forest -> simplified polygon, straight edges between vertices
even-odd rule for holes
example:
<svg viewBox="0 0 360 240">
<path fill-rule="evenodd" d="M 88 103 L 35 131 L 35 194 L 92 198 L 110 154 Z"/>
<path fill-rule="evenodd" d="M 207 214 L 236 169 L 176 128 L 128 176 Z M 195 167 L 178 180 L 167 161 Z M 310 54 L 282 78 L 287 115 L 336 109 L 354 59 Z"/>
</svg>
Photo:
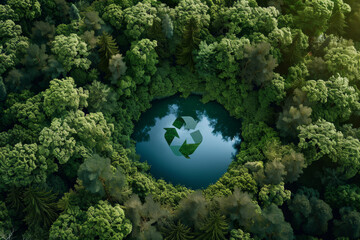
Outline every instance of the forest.
<svg viewBox="0 0 360 240">
<path fill-rule="evenodd" d="M 2 0 L 0 6 L 0 240 L 56 240 L 128 239 L 147 240 L 294 240 L 347 240 L 360 239 L 360 2 L 356 0 Z M 201 94 L 203 103 L 215 101 L 222 105 L 231 116 L 241 121 L 241 144 L 226 173 L 215 183 L 204 189 L 193 189 L 154 178 L 149 172 L 151 166 L 139 158 L 131 135 L 141 114 L 150 108 L 153 100 L 178 94 L 185 98 L 194 93 Z"/>
</svg>

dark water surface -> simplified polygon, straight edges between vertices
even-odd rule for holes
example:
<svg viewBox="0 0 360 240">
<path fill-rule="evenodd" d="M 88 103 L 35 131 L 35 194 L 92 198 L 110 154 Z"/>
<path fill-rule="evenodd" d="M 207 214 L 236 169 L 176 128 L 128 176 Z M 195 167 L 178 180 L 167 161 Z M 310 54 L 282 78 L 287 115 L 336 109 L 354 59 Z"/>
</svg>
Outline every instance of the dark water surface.
<svg viewBox="0 0 360 240">
<path fill-rule="evenodd" d="M 135 130 L 132 136 L 136 142 L 136 151 L 141 157 L 140 161 L 147 161 L 151 167 L 150 173 L 157 178 L 161 178 L 174 184 L 181 184 L 194 189 L 205 188 L 209 185 L 216 182 L 226 171 L 236 153 L 236 149 L 241 140 L 239 136 L 241 125 L 240 120 L 230 117 L 228 112 L 219 104 L 215 102 L 211 102 L 204 104 L 200 101 L 201 97 L 192 95 L 185 99 L 178 96 L 153 101 L 150 109 L 141 115 L 140 119 L 135 126 Z M 196 127 L 192 129 L 186 129 L 185 124 L 179 129 L 172 125 L 177 118 L 181 117 L 189 117 L 194 119 L 197 123 Z M 197 146 L 194 152 L 186 157 L 175 150 L 182 146 L 185 140 L 191 146 Z M 174 137 L 170 144 L 165 140 L 165 128 L 174 128 L 179 137 Z M 201 143 L 195 142 L 190 134 L 198 130 L 200 131 L 202 138 Z"/>
</svg>

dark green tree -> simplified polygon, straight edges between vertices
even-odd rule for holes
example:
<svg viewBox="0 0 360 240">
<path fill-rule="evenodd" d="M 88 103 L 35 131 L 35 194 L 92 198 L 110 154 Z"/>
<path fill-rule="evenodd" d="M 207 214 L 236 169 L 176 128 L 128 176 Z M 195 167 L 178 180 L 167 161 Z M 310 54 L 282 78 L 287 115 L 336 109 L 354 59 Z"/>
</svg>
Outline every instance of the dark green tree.
<svg viewBox="0 0 360 240">
<path fill-rule="evenodd" d="M 190 67 L 191 71 L 194 71 L 194 60 L 193 51 L 198 48 L 198 46 L 200 42 L 200 35 L 199 20 L 192 16 L 184 27 L 183 32 L 182 39 L 177 51 L 177 63 L 180 65 L 187 65 Z"/>
<path fill-rule="evenodd" d="M 38 188 L 29 187 L 24 190 L 23 196 L 24 207 L 25 205 L 24 211 L 26 215 L 25 220 L 29 227 L 38 227 L 42 226 L 46 227 L 50 227 L 51 225 L 56 219 L 58 215 L 57 212 L 56 198 L 54 194 L 42 190 Z"/>
<path fill-rule="evenodd" d="M 217 212 L 211 212 L 209 217 L 208 217 L 200 228 L 199 233 L 196 239 L 201 240 L 226 240 L 226 236 L 229 227 L 227 222 L 225 216 L 224 216 Z"/>
<path fill-rule="evenodd" d="M 120 52 L 119 51 L 115 41 L 114 40 L 112 36 L 105 32 L 103 32 L 99 39 L 98 44 L 100 48 L 99 49 L 100 61 L 99 66 L 100 70 L 101 70 L 106 73 L 109 73 L 109 61 L 113 55 L 114 55 Z"/>
<path fill-rule="evenodd" d="M 164 240 L 186 240 L 193 239 L 193 236 L 192 236 L 190 227 L 187 226 L 183 224 L 179 221 L 176 222 L 178 223 L 173 223 L 175 222 L 171 221 L 164 227 L 163 232 L 163 233 L 165 236 Z"/>
</svg>

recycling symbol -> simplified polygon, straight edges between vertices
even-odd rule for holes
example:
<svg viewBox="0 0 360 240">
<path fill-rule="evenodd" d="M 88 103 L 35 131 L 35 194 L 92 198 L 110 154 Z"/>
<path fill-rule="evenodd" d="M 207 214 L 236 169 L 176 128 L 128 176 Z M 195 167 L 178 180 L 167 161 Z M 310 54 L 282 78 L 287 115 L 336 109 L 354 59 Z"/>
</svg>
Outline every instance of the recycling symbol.
<svg viewBox="0 0 360 240">
<path fill-rule="evenodd" d="M 172 144 L 173 141 L 175 137 L 179 138 L 178 131 L 177 133 L 176 127 L 179 131 L 183 125 L 186 130 L 192 130 L 196 128 L 197 123 L 192 117 L 188 116 L 184 116 L 182 117 L 178 117 L 172 124 L 175 128 L 164 128 L 166 131 L 164 136 L 166 141 L 170 147 L 173 153 L 177 156 L 183 156 L 187 158 L 191 158 L 188 156 L 190 155 L 195 152 L 195 151 L 202 141 L 203 139 L 202 135 L 199 130 L 193 131 L 195 132 L 190 133 L 191 138 L 193 139 L 194 143 L 187 143 L 186 139 L 182 144 L 183 145 Z"/>
</svg>

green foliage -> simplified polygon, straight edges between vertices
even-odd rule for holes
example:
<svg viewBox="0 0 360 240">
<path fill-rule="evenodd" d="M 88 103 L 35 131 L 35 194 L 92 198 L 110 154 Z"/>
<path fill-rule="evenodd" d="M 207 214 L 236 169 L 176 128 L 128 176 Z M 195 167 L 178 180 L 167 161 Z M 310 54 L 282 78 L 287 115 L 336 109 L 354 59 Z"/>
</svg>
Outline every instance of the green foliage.
<svg viewBox="0 0 360 240">
<path fill-rule="evenodd" d="M 45 113 L 49 116 L 59 116 L 63 115 L 70 110 L 76 110 L 83 107 L 87 107 L 87 100 L 89 93 L 85 89 L 85 91 L 81 88 L 75 88 L 75 84 L 73 78 L 68 77 L 63 79 L 54 79 L 50 81 L 50 85 L 48 89 L 44 93 L 44 109 Z"/>
<path fill-rule="evenodd" d="M 307 1 L 288 1 L 289 2 L 296 2 L 291 6 L 294 10 L 296 9 L 294 20 L 295 24 L 304 31 L 305 34 L 312 37 L 312 36 L 316 37 L 327 30 L 328 26 L 328 22 L 331 17 L 334 6 L 334 2 L 330 0 L 322 1 L 323 0 Z"/>
<path fill-rule="evenodd" d="M 20 61 L 20 56 L 24 54 L 29 45 L 28 40 L 26 37 L 21 36 L 22 30 L 20 26 L 15 24 L 12 20 L 6 20 L 4 21 L 0 20 L 0 74 L 2 74 L 16 65 Z"/>
<path fill-rule="evenodd" d="M 331 34 L 340 35 L 344 35 L 345 33 L 345 29 L 347 26 L 345 18 L 345 15 L 348 15 L 351 11 L 351 9 L 349 5 L 342 0 L 335 0 L 334 2 L 334 6 L 331 17 L 330 16 L 329 23 L 328 21 L 329 26 L 327 30 L 327 33 Z"/>
<path fill-rule="evenodd" d="M 199 36 L 200 32 L 199 24 L 199 20 L 194 17 L 191 17 L 189 21 L 184 27 L 183 33 L 182 40 L 178 49 L 177 59 L 177 63 L 180 65 L 188 65 L 193 72 L 194 69 L 194 61 L 193 52 L 198 46 L 200 42 Z"/>
<path fill-rule="evenodd" d="M 29 21 L 30 21 L 39 16 L 40 16 L 41 12 L 41 7 L 40 3 L 36 0 L 7 0 L 7 3 L 14 11 L 18 15 L 20 19 L 25 19 Z"/>
<path fill-rule="evenodd" d="M 121 240 L 125 238 L 132 230 L 132 225 L 130 221 L 126 218 L 123 210 L 117 203 L 115 206 L 111 206 L 107 201 L 100 201 L 97 205 L 91 207 L 87 210 L 86 215 L 87 219 L 83 224 L 81 230 L 83 234 L 85 239 L 108 239 Z"/>
<path fill-rule="evenodd" d="M 315 161 L 325 156 L 329 157 L 333 162 L 337 162 L 338 166 L 337 170 L 347 178 L 353 177 L 359 171 L 359 153 L 360 141 L 357 139 L 350 136 L 344 137 L 341 131 L 336 131 L 335 125 L 322 119 L 319 119 L 316 123 L 305 126 L 299 126 L 300 132 L 299 137 L 300 141 L 298 146 L 304 150 L 306 154 L 308 162 Z"/>
<path fill-rule="evenodd" d="M 121 6 L 114 4 L 109 4 L 104 10 L 102 17 L 105 21 L 107 21 L 114 27 L 118 30 L 122 27 L 123 17 L 124 14 L 123 13 Z"/>
<path fill-rule="evenodd" d="M 325 194 L 325 198 L 326 202 L 330 204 L 331 206 L 335 208 L 339 208 L 347 206 L 351 207 L 357 210 L 358 211 L 360 211 L 360 206 L 359 202 L 360 196 L 360 188 L 356 185 L 350 184 L 348 185 L 332 186 L 328 186 L 326 189 Z"/>
<path fill-rule="evenodd" d="M 118 54 L 118 52 L 119 52 L 115 42 L 112 36 L 105 32 L 103 32 L 99 39 L 98 44 L 100 48 L 99 49 L 100 61 L 99 66 L 100 70 L 101 70 L 106 73 L 110 70 L 108 70 L 109 65 L 109 61 L 113 55 Z"/>
<path fill-rule="evenodd" d="M 252 200 L 251 196 L 247 193 L 242 192 L 236 187 L 233 194 L 229 196 L 217 199 L 220 209 L 221 213 L 225 214 L 226 218 L 230 220 L 232 224 L 244 227 L 248 229 L 251 227 L 255 220 L 259 215 L 261 211 L 260 207 Z"/>
<path fill-rule="evenodd" d="M 105 114 L 108 113 L 114 112 L 117 107 L 117 95 L 112 88 L 98 81 L 94 81 L 90 86 L 86 86 L 89 92 L 88 105 L 87 109 L 92 112 L 101 112 Z"/>
<path fill-rule="evenodd" d="M 8 210 L 4 202 L 0 201 L 0 238 L 3 239 L 7 239 L 7 236 L 11 235 L 13 230 L 13 226 L 11 222 L 11 219 L 9 215 Z"/>
<path fill-rule="evenodd" d="M 191 233 L 191 229 L 179 221 L 176 223 L 170 221 L 166 227 L 164 227 L 163 232 L 165 236 L 164 240 L 186 240 L 193 239 L 193 237 Z"/>
<path fill-rule="evenodd" d="M 292 193 L 288 190 L 284 189 L 284 183 L 282 183 L 278 185 L 265 185 L 260 189 L 259 194 L 259 199 L 261 203 L 265 206 L 269 206 L 270 204 L 274 204 L 279 206 L 283 205 L 284 202 L 290 199 Z"/>
<path fill-rule="evenodd" d="M 97 193 L 103 196 L 106 195 L 109 199 L 112 198 L 116 200 L 120 200 L 125 198 L 126 194 L 127 182 L 123 173 L 120 166 L 115 171 L 111 170 L 110 159 L 102 157 L 96 154 L 95 154 L 85 160 L 83 164 L 81 164 L 78 170 L 78 174 L 79 178 L 82 182 L 86 189 L 93 193 Z"/>
<path fill-rule="evenodd" d="M 230 233 L 231 233 L 230 236 L 231 234 L 230 240 L 253 240 L 253 238 L 251 238 L 249 233 L 247 233 L 240 229 L 232 229 Z"/>
<path fill-rule="evenodd" d="M 226 235 L 228 231 L 228 227 L 229 227 L 226 221 L 225 216 L 221 215 L 217 212 L 211 212 L 209 217 L 205 220 L 204 225 L 199 229 L 199 233 L 197 237 L 197 239 L 202 240 L 226 240 L 225 235 Z"/>
<path fill-rule="evenodd" d="M 68 36 L 60 35 L 56 36 L 52 44 L 51 49 L 52 53 L 56 56 L 57 60 L 62 64 L 66 72 L 68 72 L 74 67 L 85 69 L 89 69 L 91 63 L 89 59 L 85 58 L 89 55 L 87 48 L 87 44 L 83 41 L 81 39 L 78 35 L 72 33 Z"/>
<path fill-rule="evenodd" d="M 127 37 L 133 41 L 141 40 L 142 38 L 146 37 L 145 33 L 146 34 L 155 21 L 160 21 L 159 17 L 157 17 L 157 9 L 151 5 L 151 1 L 143 1 L 139 2 L 135 5 L 125 9 L 123 12 L 124 18 L 124 24 L 126 25 L 126 29 L 124 32 Z"/>
<path fill-rule="evenodd" d="M 62 164 L 66 163 L 70 159 L 74 159 L 80 157 L 87 157 L 92 151 L 103 152 L 107 152 L 112 150 L 111 144 L 109 143 L 111 134 L 113 130 L 113 124 L 108 124 L 101 112 L 97 113 L 91 113 L 86 115 L 81 111 L 77 111 L 75 112 L 69 112 L 69 114 L 62 118 L 54 118 L 51 123 L 50 127 L 45 127 L 40 133 L 39 140 L 41 144 L 40 150 L 45 156 L 54 157 Z"/>
<path fill-rule="evenodd" d="M 111 83 L 116 84 L 120 80 L 121 76 L 125 75 L 125 73 L 127 69 L 127 67 L 123 57 L 121 54 L 115 54 L 117 55 L 113 55 L 109 61 L 109 70 L 111 73 Z M 122 80 L 119 86 L 124 87 L 120 85 L 122 84 Z"/>
<path fill-rule="evenodd" d="M 154 201 L 151 195 L 149 195 L 145 198 L 145 202 L 142 204 L 138 196 L 133 194 L 130 199 L 125 202 L 125 209 L 126 217 L 130 219 L 133 226 L 133 229 L 131 235 L 132 237 L 140 239 L 161 239 L 161 234 L 156 229 L 153 225 L 155 225 L 159 221 L 164 218 L 168 216 L 168 212 L 166 209 L 162 208 L 160 204 Z"/>
<path fill-rule="evenodd" d="M 137 85 L 141 84 L 148 85 L 150 82 L 152 74 L 153 76 L 156 72 L 156 65 L 158 62 L 158 56 L 155 50 L 157 44 L 156 40 L 143 39 L 136 42 L 131 43 L 131 48 L 126 54 L 127 61 L 130 63 L 129 70 L 130 73 L 133 77 Z"/>
<path fill-rule="evenodd" d="M 334 235 L 338 237 L 342 236 L 343 237 L 347 237 L 351 239 L 355 239 L 360 237 L 360 213 L 349 208 L 344 207 L 340 209 L 341 220 L 334 220 Z"/>
<path fill-rule="evenodd" d="M 326 54 L 324 56 L 324 60 L 327 66 L 329 72 L 333 75 L 341 74 L 340 76 L 348 78 L 350 82 L 356 81 L 360 78 L 359 65 L 360 53 L 353 45 L 351 41 L 347 42 L 342 39 L 338 41 L 334 40 L 336 41 L 330 43 L 326 50 Z"/>
<path fill-rule="evenodd" d="M 49 240 L 61 239 L 66 240 L 77 240 L 81 239 L 81 227 L 85 220 L 86 219 L 85 212 L 80 210 L 79 207 L 75 207 L 77 208 L 69 209 L 60 215 L 52 225 L 49 232 Z"/>
<path fill-rule="evenodd" d="M 38 227 L 42 226 L 46 228 L 51 226 L 51 224 L 55 221 L 58 215 L 56 214 L 57 208 L 55 201 L 55 195 L 51 194 L 51 192 L 46 192 L 37 188 L 28 187 L 24 192 L 23 197 L 24 207 L 25 205 L 24 211 L 26 215 L 25 220 L 29 227 Z"/>
<path fill-rule="evenodd" d="M 47 165 L 45 157 L 39 154 L 37 144 L 26 144 L 18 143 L 13 147 L 8 145 L 5 147 L 0 148 L 0 171 L 1 187 L 5 186 L 3 185 L 19 187 L 23 186 L 27 186 L 31 184 L 35 184 L 44 183 L 46 179 L 47 169 Z"/>
<path fill-rule="evenodd" d="M 295 229 L 302 229 L 306 233 L 312 235 L 318 236 L 326 232 L 328 227 L 328 221 L 333 218 L 332 211 L 330 207 L 327 203 L 320 199 L 314 196 L 308 196 L 302 193 L 297 193 L 291 201 L 289 205 L 289 208 L 293 215 L 293 225 Z"/>
<path fill-rule="evenodd" d="M 251 231 L 258 237 L 262 239 L 264 238 L 273 239 L 280 239 L 284 240 L 289 239 L 294 239 L 293 230 L 290 224 L 285 221 L 283 213 L 275 204 L 271 204 L 270 206 L 262 210 L 261 215 L 257 218 L 252 226 Z"/>
<path fill-rule="evenodd" d="M 314 119 L 322 118 L 326 120 L 331 122 L 335 122 L 338 120 L 344 121 L 349 119 L 352 113 L 360 109 L 359 99 L 359 95 L 353 87 L 349 86 L 349 82 L 347 78 L 343 78 L 339 75 L 328 78 L 328 81 L 318 80 L 317 81 L 313 80 L 307 81 L 305 86 L 301 89 L 307 93 L 307 97 L 310 103 L 313 110 L 312 115 Z"/>
</svg>

